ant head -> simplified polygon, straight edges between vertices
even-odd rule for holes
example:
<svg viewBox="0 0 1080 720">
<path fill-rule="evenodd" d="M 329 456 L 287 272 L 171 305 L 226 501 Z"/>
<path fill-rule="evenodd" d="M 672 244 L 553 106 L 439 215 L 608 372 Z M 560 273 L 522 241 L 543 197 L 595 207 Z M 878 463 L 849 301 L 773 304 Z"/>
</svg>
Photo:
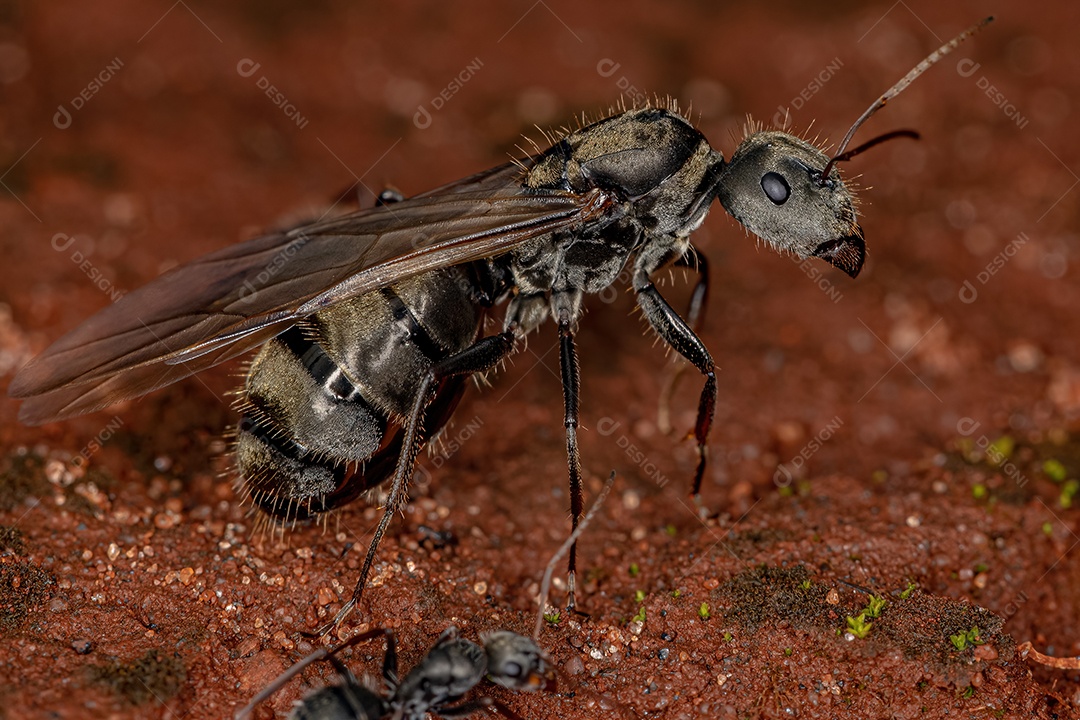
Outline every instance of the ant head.
<svg viewBox="0 0 1080 720">
<path fill-rule="evenodd" d="M 713 168 L 716 175 L 715 194 L 726 210 L 749 230 L 769 243 L 777 250 L 790 252 L 801 258 L 819 257 L 855 278 L 865 261 L 866 248 L 861 228 L 858 224 L 853 194 L 845 185 L 835 166 L 880 143 L 898 137 L 919 137 L 913 131 L 903 130 L 886 133 L 851 150 L 846 149 L 859 127 L 932 65 L 993 19 L 988 17 L 937 49 L 882 95 L 855 121 L 832 158 L 810 143 L 781 131 L 760 131 L 751 133 L 739 146 L 727 164 L 718 156 Z"/>
<path fill-rule="evenodd" d="M 495 683 L 515 690 L 534 691 L 544 689 L 551 691 L 555 690 L 554 676 L 545 653 L 532 639 L 510 631 L 497 631 L 486 635 L 483 639 L 485 650 L 487 654 L 487 671 L 489 679 Z"/>
<path fill-rule="evenodd" d="M 751 134 L 740 144 L 729 162 L 724 165 L 717 184 L 716 196 L 727 211 L 747 229 L 780 251 L 790 252 L 801 258 L 820 257 L 854 278 L 859 272 L 865 259 L 865 243 L 858 223 L 853 196 L 826 155 L 814 145 L 789 134 L 777 131 L 759 131 Z"/>
</svg>

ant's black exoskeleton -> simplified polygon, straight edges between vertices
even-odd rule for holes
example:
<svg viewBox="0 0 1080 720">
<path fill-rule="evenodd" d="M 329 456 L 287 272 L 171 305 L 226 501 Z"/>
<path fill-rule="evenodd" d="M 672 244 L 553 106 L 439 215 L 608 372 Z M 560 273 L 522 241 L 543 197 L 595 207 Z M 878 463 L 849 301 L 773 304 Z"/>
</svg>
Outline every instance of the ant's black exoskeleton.
<svg viewBox="0 0 1080 720">
<path fill-rule="evenodd" d="M 494 698 L 482 696 L 467 700 L 462 698 L 486 677 L 496 684 L 516 690 L 533 691 L 554 688 L 554 680 L 545 653 L 532 639 L 510 631 L 497 631 L 482 636 L 482 646 L 461 637 L 456 627 L 450 627 L 441 634 L 438 640 L 419 663 L 403 677 L 399 678 L 395 636 L 391 630 L 377 629 L 362 633 L 329 650 L 320 648 L 289 668 L 235 715 L 238 720 L 246 719 L 254 709 L 310 664 L 325 659 L 331 663 L 342 679 L 341 683 L 329 685 L 313 692 L 297 704 L 290 715 L 291 720 L 378 720 L 384 718 L 399 720 L 421 720 L 431 714 L 449 718 L 466 716 L 489 706 L 508 718 L 520 720 L 520 716 Z M 381 692 L 370 679 L 358 680 L 337 656 L 346 648 L 380 636 L 387 638 L 381 675 L 385 687 Z"/>
</svg>

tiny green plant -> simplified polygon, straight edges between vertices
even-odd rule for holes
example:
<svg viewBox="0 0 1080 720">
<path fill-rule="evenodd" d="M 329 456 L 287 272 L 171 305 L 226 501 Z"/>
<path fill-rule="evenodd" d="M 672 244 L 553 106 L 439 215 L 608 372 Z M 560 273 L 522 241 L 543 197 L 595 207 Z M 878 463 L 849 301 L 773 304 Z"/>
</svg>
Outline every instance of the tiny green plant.
<svg viewBox="0 0 1080 720">
<path fill-rule="evenodd" d="M 640 572 L 640 568 L 637 563 L 630 563 L 628 570 L 630 577 L 637 577 Z"/>
<path fill-rule="evenodd" d="M 677 589 L 676 589 L 670 592 L 670 594 L 673 599 L 677 599 L 682 595 L 681 590 Z"/>
<path fill-rule="evenodd" d="M 560 613 L 558 610 L 554 610 L 548 613 L 544 613 L 543 617 L 546 622 L 552 625 L 557 625 L 560 620 Z"/>
<path fill-rule="evenodd" d="M 675 537 L 677 533 L 677 529 L 675 525 L 671 524 L 665 525 L 665 533 L 671 537 Z"/>
<path fill-rule="evenodd" d="M 640 604 L 644 602 L 646 595 L 644 591 L 639 589 L 635 591 L 635 603 Z"/>
<path fill-rule="evenodd" d="M 646 619 L 646 608 L 643 604 L 639 609 L 638 613 L 632 618 L 632 622 L 637 622 L 644 623 Z"/>
<path fill-rule="evenodd" d="M 905 590 L 900 593 L 900 598 L 905 600 L 909 598 L 918 587 L 918 584 L 912 581 L 909 581 Z"/>
<path fill-rule="evenodd" d="M 1010 436 L 1004 435 L 990 443 L 986 453 L 988 461 L 996 465 L 1001 465 L 1012 456 L 1016 444 L 1014 439 Z"/>
<path fill-rule="evenodd" d="M 879 617 L 882 611 L 887 604 L 887 600 L 883 597 L 870 594 L 867 607 L 862 611 L 871 619 Z"/>
<path fill-rule="evenodd" d="M 1069 479 L 1063 484 L 1059 500 L 1060 507 L 1064 509 L 1070 509 L 1073 503 L 1073 499 L 1080 490 L 1080 481 L 1073 479 Z"/>
<path fill-rule="evenodd" d="M 846 619 L 847 625 L 847 631 L 857 638 L 865 638 L 871 630 L 872 624 L 866 617 L 865 611 L 853 617 L 848 615 Z"/>
<path fill-rule="evenodd" d="M 800 588 L 805 591 L 811 589 L 811 582 L 808 578 L 800 583 Z"/>
<path fill-rule="evenodd" d="M 1046 536 L 1051 537 L 1053 534 L 1053 526 L 1051 522 L 1045 521 L 1042 525 L 1042 531 Z"/>
<path fill-rule="evenodd" d="M 703 620 L 707 620 L 711 617 L 711 613 L 709 605 L 707 602 L 702 602 L 698 609 L 698 613 L 699 617 Z"/>
<path fill-rule="evenodd" d="M 729 632 L 724 632 L 723 634 L 723 638 L 724 642 L 731 642 L 733 638 L 733 635 Z"/>
<path fill-rule="evenodd" d="M 1042 467 L 1043 472 L 1048 478 L 1057 483 L 1061 483 L 1066 479 L 1067 471 L 1063 463 L 1056 459 L 1051 458 L 1044 461 Z"/>
<path fill-rule="evenodd" d="M 987 486 L 981 483 L 976 483 L 972 488 L 972 495 L 974 499 L 979 500 L 984 498 L 987 496 L 988 492 Z"/>
<path fill-rule="evenodd" d="M 950 640 L 954 646 L 958 651 L 962 651 L 970 646 L 981 645 L 985 643 L 980 636 L 980 631 L 977 625 L 965 632 L 961 632 L 950 636 Z"/>
</svg>

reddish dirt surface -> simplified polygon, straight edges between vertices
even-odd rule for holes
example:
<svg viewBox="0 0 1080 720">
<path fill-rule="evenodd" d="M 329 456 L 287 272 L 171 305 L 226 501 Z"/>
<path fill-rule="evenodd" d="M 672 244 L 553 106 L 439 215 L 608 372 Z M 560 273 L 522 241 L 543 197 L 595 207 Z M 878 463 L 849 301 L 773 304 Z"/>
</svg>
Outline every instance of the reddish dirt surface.
<svg viewBox="0 0 1080 720">
<path fill-rule="evenodd" d="M 582 448 L 591 497 L 610 468 L 619 471 L 615 492 L 581 542 L 586 618 L 563 618 L 540 636 L 562 674 L 559 695 L 494 693 L 523 717 L 1077 717 L 1080 674 L 1029 665 L 1015 650 L 1024 640 L 1055 656 L 1080 655 L 1080 512 L 1073 497 L 1080 474 L 1080 334 L 1076 333 L 1080 62 L 1077 4 L 831 2 L 825 12 L 792 1 L 726 9 L 712 4 L 613 8 L 557 1 L 398 9 L 391 4 L 249 2 L 221 4 L 197 2 L 0 3 L 0 250 L 0 373 L 6 376 L 92 312 L 165 269 L 322 205 L 355 178 L 416 193 L 503 161 L 525 134 L 602 113 L 625 93 L 678 97 L 716 147 L 730 153 L 747 112 L 767 122 L 787 105 L 794 127 L 837 139 L 876 95 L 945 38 L 990 12 L 1000 19 L 899 97 L 860 134 L 913 126 L 924 140 L 894 142 L 855 160 L 847 172 L 861 174 L 869 263 L 855 282 L 817 262 L 801 265 L 758 248 L 718 207 L 695 238 L 712 263 L 714 284 L 703 337 L 722 368 L 702 514 L 687 499 L 694 449 L 676 437 L 693 423 L 698 381 L 686 375 L 673 402 L 676 438 L 658 431 L 657 408 L 666 360 L 643 331 L 626 288 L 592 301 L 579 334 L 584 386 Z M 332 615 L 351 586 L 377 511 L 358 502 L 323 529 L 299 526 L 281 543 L 261 535 L 221 470 L 234 373 L 222 368 L 113 410 L 36 429 L 17 425 L 15 401 L 0 402 L 0 717 L 226 717 L 314 645 L 298 635 Z M 547 327 L 488 390 L 469 392 L 447 434 L 459 446 L 447 460 L 424 459 L 428 480 L 383 543 L 373 585 L 345 628 L 393 627 L 409 667 L 451 621 L 468 637 L 502 626 L 529 632 L 543 566 L 569 530 L 555 337 Z M 258 710 L 266 718 L 333 673 L 316 666 Z M 844 634 L 873 594 L 888 601 L 863 638 Z M 356 673 L 377 671 L 377 642 L 347 657 Z M 458 544 L 436 549 L 420 526 L 453 533 Z M 665 289 L 681 307 L 689 280 L 678 276 Z"/>
</svg>

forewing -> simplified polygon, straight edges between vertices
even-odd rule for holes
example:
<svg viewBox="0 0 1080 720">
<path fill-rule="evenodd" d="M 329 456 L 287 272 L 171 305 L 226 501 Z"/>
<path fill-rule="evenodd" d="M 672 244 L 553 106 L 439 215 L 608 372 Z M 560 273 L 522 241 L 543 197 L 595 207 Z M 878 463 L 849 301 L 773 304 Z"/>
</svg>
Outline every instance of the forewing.
<svg viewBox="0 0 1080 720">
<path fill-rule="evenodd" d="M 89 412 L 157 389 L 261 345 L 302 317 L 329 305 L 428 270 L 500 254 L 527 239 L 597 219 L 607 211 L 611 199 L 596 191 L 583 195 L 559 192 L 527 194 L 520 189 L 521 166 L 508 164 L 408 200 L 310 224 L 236 244 L 188 263 L 123 296 L 63 337 L 20 371 L 9 388 L 10 395 L 27 399 L 20 410 L 20 420 L 33 425 Z"/>
</svg>

